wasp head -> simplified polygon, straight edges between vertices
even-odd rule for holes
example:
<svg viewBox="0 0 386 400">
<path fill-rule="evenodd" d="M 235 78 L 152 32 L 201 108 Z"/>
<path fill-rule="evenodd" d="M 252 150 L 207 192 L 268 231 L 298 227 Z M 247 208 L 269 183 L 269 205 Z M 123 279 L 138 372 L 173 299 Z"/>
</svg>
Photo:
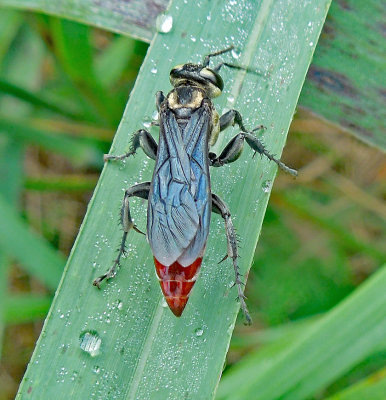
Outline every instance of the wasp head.
<svg viewBox="0 0 386 400">
<path fill-rule="evenodd" d="M 179 65 L 173 68 L 170 73 L 170 82 L 175 87 L 185 84 L 201 87 L 207 93 L 208 97 L 213 98 L 218 96 L 221 94 L 224 85 L 221 77 L 218 73 L 211 69 L 198 64 L 193 64 L 189 63 L 187 64 Z"/>
</svg>

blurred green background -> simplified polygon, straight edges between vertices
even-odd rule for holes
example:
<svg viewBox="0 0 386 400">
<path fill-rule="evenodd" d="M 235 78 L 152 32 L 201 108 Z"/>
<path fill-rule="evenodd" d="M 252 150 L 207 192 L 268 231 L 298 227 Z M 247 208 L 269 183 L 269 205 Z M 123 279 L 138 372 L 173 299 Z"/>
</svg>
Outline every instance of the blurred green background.
<svg viewBox="0 0 386 400">
<path fill-rule="evenodd" d="M 66 259 L 74 241 L 102 166 L 102 155 L 107 152 L 147 48 L 145 43 L 75 23 L 37 14 L 26 14 L 2 10 L 0 14 L 0 255 L 0 323 L 2 347 L 0 371 L 0 400 L 13 398 L 32 352 Z M 246 354 L 315 319 L 330 309 L 351 292 L 379 266 L 385 258 L 384 252 L 386 207 L 383 201 L 386 191 L 386 166 L 383 154 L 301 110 L 295 118 L 283 158 L 286 163 L 300 169 L 300 177 L 295 181 L 280 173 L 276 179 L 246 291 L 254 324 L 250 329 L 238 324 L 233 338 L 224 375 Z M 317 397 L 322 398 L 368 375 L 385 364 L 386 354 L 379 353 L 364 361 Z M 33 261 L 34 255 L 42 258 L 39 264 Z"/>
</svg>

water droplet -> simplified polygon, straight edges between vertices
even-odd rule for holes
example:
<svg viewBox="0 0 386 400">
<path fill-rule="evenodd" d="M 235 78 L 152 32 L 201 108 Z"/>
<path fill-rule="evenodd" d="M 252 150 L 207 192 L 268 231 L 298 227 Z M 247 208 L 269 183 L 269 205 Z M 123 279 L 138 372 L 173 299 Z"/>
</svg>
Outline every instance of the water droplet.
<svg viewBox="0 0 386 400">
<path fill-rule="evenodd" d="M 165 298 L 163 297 L 161 301 L 161 306 L 164 308 L 168 307 L 168 305 Z"/>
<path fill-rule="evenodd" d="M 234 103 L 235 99 L 234 96 L 231 95 L 227 97 L 228 102 L 233 103 Z"/>
<path fill-rule="evenodd" d="M 203 335 L 204 331 L 202 328 L 198 328 L 194 330 L 196 331 L 195 332 L 196 336 L 200 337 L 201 336 Z"/>
<path fill-rule="evenodd" d="M 262 189 L 264 193 L 269 193 L 271 189 L 272 185 L 272 181 L 271 180 L 268 180 L 264 181 L 262 185 Z"/>
<path fill-rule="evenodd" d="M 122 310 L 123 308 L 123 302 L 120 300 L 118 300 L 117 305 L 118 310 Z"/>
<path fill-rule="evenodd" d="M 67 351 L 69 347 L 69 345 L 67 344 L 63 344 L 60 346 L 60 350 L 62 354 L 65 354 Z"/>
<path fill-rule="evenodd" d="M 241 54 L 241 52 L 237 49 L 232 49 L 231 54 L 234 59 L 239 59 L 239 58 Z"/>
<path fill-rule="evenodd" d="M 172 16 L 165 14 L 161 14 L 157 17 L 156 22 L 156 27 L 158 31 L 162 33 L 166 33 L 170 32 L 173 26 L 173 20 Z"/>
<path fill-rule="evenodd" d="M 191 36 L 190 39 L 192 42 L 196 42 L 197 39 L 193 36 Z"/>
<path fill-rule="evenodd" d="M 310 43 L 309 41 L 309 46 L 312 47 L 314 43 L 311 41 Z"/>
<path fill-rule="evenodd" d="M 230 335 L 232 335 L 234 328 L 234 323 L 230 324 L 227 330 L 227 333 Z"/>
<path fill-rule="evenodd" d="M 102 341 L 97 332 L 92 330 L 88 331 L 82 332 L 79 338 L 80 344 L 80 348 L 85 352 L 89 354 L 93 357 L 97 356 L 100 352 L 100 348 Z"/>
<path fill-rule="evenodd" d="M 73 371 L 73 373 L 71 377 L 71 380 L 74 381 L 76 380 L 79 374 L 77 371 Z"/>
<path fill-rule="evenodd" d="M 151 68 L 151 71 L 149 71 L 153 74 L 157 74 L 158 71 L 156 67 Z"/>
<path fill-rule="evenodd" d="M 151 122 L 152 122 L 151 118 L 147 117 L 145 117 L 143 121 L 143 126 L 146 128 L 150 128 L 151 126 Z"/>
<path fill-rule="evenodd" d="M 155 110 L 152 114 L 152 119 L 153 121 L 157 121 L 159 117 L 158 111 Z"/>
<path fill-rule="evenodd" d="M 100 372 L 100 367 L 96 365 L 96 366 L 93 367 L 92 372 L 96 374 L 99 374 Z"/>
</svg>

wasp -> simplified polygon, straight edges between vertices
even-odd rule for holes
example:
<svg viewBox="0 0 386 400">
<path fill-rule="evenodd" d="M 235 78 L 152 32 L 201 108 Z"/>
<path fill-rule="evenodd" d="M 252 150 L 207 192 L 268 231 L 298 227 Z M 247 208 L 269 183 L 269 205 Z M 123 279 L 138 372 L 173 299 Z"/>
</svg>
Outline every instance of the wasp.
<svg viewBox="0 0 386 400">
<path fill-rule="evenodd" d="M 148 200 L 147 221 L 147 238 L 153 254 L 156 272 L 163 294 L 170 309 L 177 317 L 181 316 L 197 278 L 203 259 L 209 231 L 211 212 L 219 213 L 224 220 L 227 243 L 227 253 L 222 261 L 229 257 L 232 261 L 235 273 L 235 280 L 234 284 L 237 288 L 239 301 L 247 323 L 251 323 L 243 292 L 243 285 L 238 263 L 238 248 L 237 239 L 229 208 L 219 196 L 211 192 L 209 167 L 219 167 L 236 161 L 242 153 L 245 141 L 253 151 L 267 157 L 274 162 L 283 170 L 293 175 L 298 174 L 267 151 L 264 145 L 254 134 L 257 129 L 249 131 L 244 126 L 241 114 L 237 110 L 233 109 L 219 116 L 211 100 L 222 93 L 224 84 L 219 72 L 224 67 L 248 70 L 244 67 L 222 62 L 213 68 L 209 68 L 211 58 L 232 51 L 233 45 L 225 49 L 206 55 L 202 64 L 188 63 L 174 67 L 170 73 L 170 82 L 173 88 L 166 96 L 160 91 L 156 93 L 156 105 L 158 112 L 159 140 L 158 144 L 147 130 L 141 129 L 135 132 L 128 152 L 119 156 L 107 154 L 104 160 L 121 160 L 133 156 L 140 147 L 147 156 L 156 162 L 151 182 L 145 182 L 130 187 L 125 191 L 121 211 L 121 222 L 123 229 L 123 234 L 117 257 L 112 266 L 107 272 L 94 280 L 93 284 L 98 287 L 103 280 L 111 278 L 115 275 L 125 248 L 126 239 L 130 228 L 142 233 L 132 221 L 129 203 L 130 198 L 134 196 Z M 241 132 L 232 138 L 219 156 L 209 150 L 215 144 L 220 132 L 236 124 Z"/>
</svg>

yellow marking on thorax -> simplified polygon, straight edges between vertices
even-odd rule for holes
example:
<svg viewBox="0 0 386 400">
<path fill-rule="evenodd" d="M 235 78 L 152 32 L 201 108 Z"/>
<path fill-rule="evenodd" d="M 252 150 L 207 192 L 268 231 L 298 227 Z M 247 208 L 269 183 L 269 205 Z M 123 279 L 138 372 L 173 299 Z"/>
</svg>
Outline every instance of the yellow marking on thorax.
<svg viewBox="0 0 386 400">
<path fill-rule="evenodd" d="M 190 102 L 189 103 L 185 103 L 183 104 L 179 102 L 177 90 L 174 90 L 169 93 L 168 98 L 168 104 L 171 109 L 186 108 L 191 108 L 195 109 L 200 107 L 202 102 L 204 98 L 204 93 L 200 90 L 194 90 L 192 94 L 192 98 Z"/>
</svg>

